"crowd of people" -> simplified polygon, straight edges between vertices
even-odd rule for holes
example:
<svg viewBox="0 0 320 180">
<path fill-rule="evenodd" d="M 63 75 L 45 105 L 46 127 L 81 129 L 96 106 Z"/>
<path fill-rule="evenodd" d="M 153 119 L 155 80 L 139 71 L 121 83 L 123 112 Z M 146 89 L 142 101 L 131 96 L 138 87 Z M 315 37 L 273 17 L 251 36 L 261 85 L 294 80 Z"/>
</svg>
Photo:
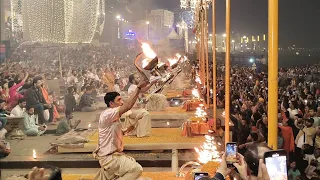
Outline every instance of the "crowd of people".
<svg viewBox="0 0 320 180">
<path fill-rule="evenodd" d="M 82 121 L 78 120 L 72 121 L 74 111 L 92 112 L 97 110 L 96 103 L 101 95 L 111 91 L 122 91 L 129 82 L 129 76 L 133 71 L 134 68 L 131 57 L 132 52 L 107 45 L 99 47 L 93 46 L 59 47 L 45 47 L 36 43 L 35 45 L 23 45 L 15 50 L 7 61 L 1 65 L 0 82 L 0 140 L 1 138 L 0 152 L 2 158 L 10 153 L 10 144 L 4 140 L 6 133 L 11 130 L 8 124 L 8 118 L 15 117 L 23 117 L 23 131 L 28 136 L 38 136 L 44 134 L 49 124 L 57 125 L 57 135 L 61 135 L 75 128 Z M 55 80 L 62 82 L 62 86 L 66 89 L 66 93 L 59 96 L 54 92 L 48 88 L 49 80 Z M 61 118 L 63 113 L 66 118 Z M 125 54 L 120 52 L 126 52 Z"/>
<path fill-rule="evenodd" d="M 320 64 L 286 69 L 280 69 L 279 73 L 278 114 L 278 148 L 283 149 L 287 152 L 288 168 L 288 176 L 290 180 L 298 180 L 304 177 L 308 179 L 319 179 L 320 175 L 320 73 Z M 237 66 L 233 66 L 231 70 L 231 121 L 233 122 L 232 133 L 232 141 L 238 143 L 238 151 L 244 155 L 249 147 L 252 143 L 267 142 L 268 138 L 268 113 L 267 109 L 268 105 L 268 81 L 267 74 L 249 66 L 243 67 Z M 224 69 L 221 65 L 217 72 L 218 76 L 217 89 L 217 101 L 218 107 L 223 108 L 225 103 L 224 78 Z"/>
</svg>

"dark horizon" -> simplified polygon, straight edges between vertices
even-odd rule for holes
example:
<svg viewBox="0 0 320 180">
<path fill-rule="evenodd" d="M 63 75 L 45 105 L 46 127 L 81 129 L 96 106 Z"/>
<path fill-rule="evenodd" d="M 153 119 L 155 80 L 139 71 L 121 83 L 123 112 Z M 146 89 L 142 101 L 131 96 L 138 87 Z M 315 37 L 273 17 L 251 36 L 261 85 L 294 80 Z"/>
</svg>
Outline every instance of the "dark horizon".
<svg viewBox="0 0 320 180">
<path fill-rule="evenodd" d="M 320 0 L 308 0 L 308 2 L 301 0 L 279 0 L 279 45 L 282 47 L 286 47 L 294 45 L 300 47 L 313 48 L 320 47 L 320 36 L 316 33 L 320 32 L 320 24 L 312 21 L 317 19 L 320 15 Z M 232 0 L 231 3 L 231 27 L 232 31 L 245 35 L 250 35 L 267 34 L 268 26 L 268 0 L 240 0 L 242 1 Z M 129 0 L 130 4 L 134 4 L 130 9 L 133 13 L 127 13 L 123 5 L 121 5 L 114 0 L 108 0 L 113 2 L 107 2 L 107 4 L 115 6 L 120 13 L 126 14 L 128 20 L 134 21 L 145 17 L 146 10 L 161 8 L 176 12 L 180 12 L 184 10 L 180 8 L 180 0 Z M 217 33 L 221 33 L 225 32 L 225 1 L 216 1 L 217 17 Z M 211 28 L 211 14 L 209 17 L 209 24 Z"/>
</svg>

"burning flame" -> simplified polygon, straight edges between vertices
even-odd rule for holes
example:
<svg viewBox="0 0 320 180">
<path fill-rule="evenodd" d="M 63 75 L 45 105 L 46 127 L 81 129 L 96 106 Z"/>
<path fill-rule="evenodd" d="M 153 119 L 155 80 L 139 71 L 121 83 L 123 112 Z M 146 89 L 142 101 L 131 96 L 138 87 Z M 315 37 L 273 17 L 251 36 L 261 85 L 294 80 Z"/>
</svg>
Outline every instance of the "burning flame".
<svg viewBox="0 0 320 180">
<path fill-rule="evenodd" d="M 33 158 L 36 159 L 37 157 L 35 149 L 33 149 Z"/>
<path fill-rule="evenodd" d="M 217 150 L 216 144 L 214 140 L 214 137 L 207 135 L 206 134 L 204 143 L 200 148 L 200 149 L 195 147 L 195 151 L 197 152 L 199 156 L 198 158 L 199 162 L 204 164 L 210 161 L 216 161 L 221 162 L 221 159 L 218 151 Z"/>
<path fill-rule="evenodd" d="M 151 61 L 151 60 L 147 58 L 143 60 L 142 63 L 142 67 L 145 68 Z"/>
<path fill-rule="evenodd" d="M 178 52 L 176 55 L 176 56 L 178 59 L 182 57 L 181 56 Z"/>
<path fill-rule="evenodd" d="M 200 97 L 199 93 L 197 89 L 193 89 L 192 91 L 192 95 L 196 98 L 199 99 Z"/>
<path fill-rule="evenodd" d="M 199 76 L 198 75 L 195 79 L 196 82 L 200 84 L 201 84 L 201 80 Z"/>
<path fill-rule="evenodd" d="M 145 55 L 147 57 L 151 59 L 153 59 L 157 56 L 155 52 L 151 49 L 150 45 L 146 43 L 142 43 L 142 46 L 143 52 Z"/>
<path fill-rule="evenodd" d="M 221 116 L 225 117 L 225 111 L 223 111 L 221 115 Z"/>
<path fill-rule="evenodd" d="M 168 121 L 167 123 L 168 127 L 170 124 Z"/>
<path fill-rule="evenodd" d="M 89 123 L 88 128 L 91 128 L 91 124 L 90 125 Z"/>
<path fill-rule="evenodd" d="M 202 107 L 198 107 L 197 106 L 195 114 L 197 116 L 195 117 L 204 118 L 207 114 L 203 108 Z"/>
<path fill-rule="evenodd" d="M 176 59 L 168 59 L 170 66 L 176 65 L 175 64 L 179 61 Z"/>
</svg>

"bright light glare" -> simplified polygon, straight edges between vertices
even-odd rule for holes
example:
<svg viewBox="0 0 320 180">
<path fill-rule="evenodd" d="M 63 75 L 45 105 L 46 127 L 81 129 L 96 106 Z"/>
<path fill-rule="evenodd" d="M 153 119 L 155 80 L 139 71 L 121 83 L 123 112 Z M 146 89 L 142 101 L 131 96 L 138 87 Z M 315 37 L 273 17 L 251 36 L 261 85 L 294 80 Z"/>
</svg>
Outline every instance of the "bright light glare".
<svg viewBox="0 0 320 180">
<path fill-rule="evenodd" d="M 155 52 L 153 51 L 149 45 L 150 44 L 144 43 L 142 43 L 142 46 L 143 52 L 145 55 L 147 57 L 151 59 L 153 59 L 157 56 Z"/>
</svg>

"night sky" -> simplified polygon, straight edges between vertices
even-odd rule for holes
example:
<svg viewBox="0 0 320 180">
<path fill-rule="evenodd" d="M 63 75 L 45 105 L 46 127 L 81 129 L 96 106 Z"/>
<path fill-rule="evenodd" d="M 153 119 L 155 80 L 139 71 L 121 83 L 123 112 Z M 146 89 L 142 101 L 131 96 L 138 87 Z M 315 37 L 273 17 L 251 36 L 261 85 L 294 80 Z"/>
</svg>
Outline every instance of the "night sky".
<svg viewBox="0 0 320 180">
<path fill-rule="evenodd" d="M 301 47 L 320 47 L 320 24 L 318 19 L 320 16 L 320 0 L 279 0 L 279 36 L 280 40 L 279 42 L 281 47 L 286 47 L 294 44 Z M 268 21 L 267 23 L 268 15 L 268 0 L 231 0 L 231 25 L 232 31 L 245 35 L 255 35 L 267 33 Z M 129 18 L 141 18 L 146 12 L 142 10 L 149 10 L 158 8 L 162 8 L 177 12 L 181 11 L 180 6 L 180 0 L 140 0 L 140 2 L 130 9 L 138 16 L 132 16 Z M 217 6 L 217 32 L 221 33 L 225 32 L 225 0 L 216 0 Z"/>
</svg>

